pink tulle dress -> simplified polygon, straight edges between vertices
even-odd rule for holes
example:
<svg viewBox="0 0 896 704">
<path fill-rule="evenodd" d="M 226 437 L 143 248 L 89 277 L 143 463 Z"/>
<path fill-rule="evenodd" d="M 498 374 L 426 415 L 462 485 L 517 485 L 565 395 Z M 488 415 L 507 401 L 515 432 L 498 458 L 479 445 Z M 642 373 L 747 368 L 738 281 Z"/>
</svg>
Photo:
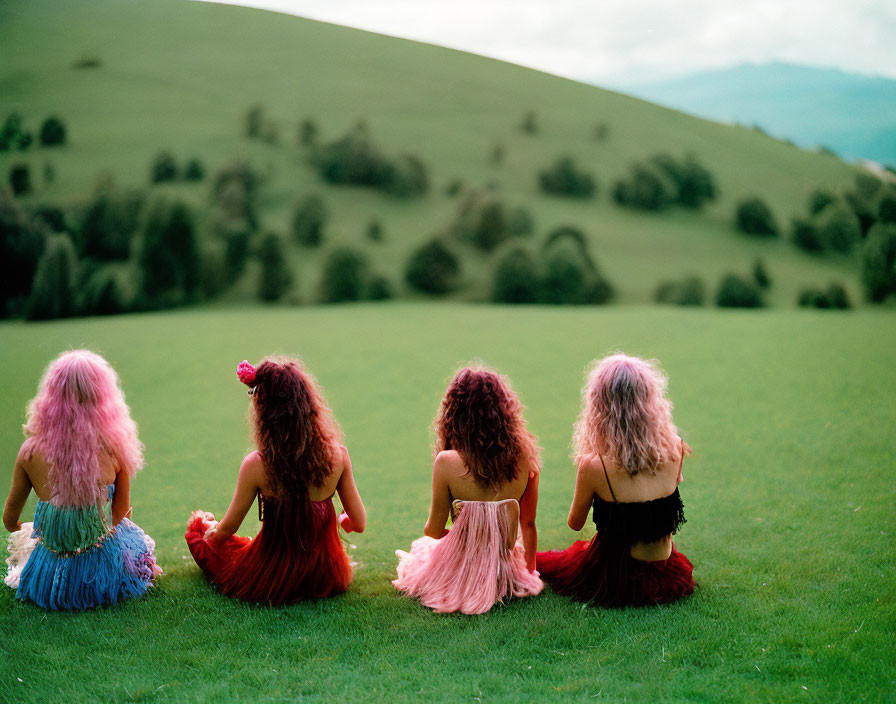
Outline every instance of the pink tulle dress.
<svg viewBox="0 0 896 704">
<path fill-rule="evenodd" d="M 424 536 L 414 541 L 409 552 L 398 550 L 397 578 L 392 583 L 400 591 L 409 596 L 418 598 L 422 604 L 440 613 L 461 612 L 467 614 L 480 614 L 488 611 L 497 603 L 513 597 L 535 596 L 542 591 L 543 584 L 537 572 L 527 571 L 523 546 L 518 537 L 520 508 L 516 499 L 499 501 L 453 501 L 452 506 L 453 526 L 447 535 L 439 539 Z"/>
</svg>

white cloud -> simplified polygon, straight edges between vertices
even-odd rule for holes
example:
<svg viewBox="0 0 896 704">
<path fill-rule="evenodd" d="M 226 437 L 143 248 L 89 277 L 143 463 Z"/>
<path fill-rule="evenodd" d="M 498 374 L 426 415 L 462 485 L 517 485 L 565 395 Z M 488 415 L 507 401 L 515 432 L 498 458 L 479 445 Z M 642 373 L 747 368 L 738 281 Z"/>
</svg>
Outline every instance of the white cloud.
<svg viewBox="0 0 896 704">
<path fill-rule="evenodd" d="M 653 80 L 747 62 L 781 61 L 838 68 L 848 71 L 896 77 L 896 4 L 889 0 L 676 0 L 600 0 L 450 0 L 251 0 L 223 0 L 230 3 L 260 7 L 483 54 L 581 80 L 617 85 Z"/>
</svg>

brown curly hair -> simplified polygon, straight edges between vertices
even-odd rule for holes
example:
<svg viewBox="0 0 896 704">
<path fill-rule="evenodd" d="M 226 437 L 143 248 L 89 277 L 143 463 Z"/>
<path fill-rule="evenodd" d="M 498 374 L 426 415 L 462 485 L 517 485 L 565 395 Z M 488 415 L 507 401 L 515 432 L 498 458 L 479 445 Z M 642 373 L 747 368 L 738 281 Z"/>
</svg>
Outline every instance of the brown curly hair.
<svg viewBox="0 0 896 704">
<path fill-rule="evenodd" d="M 527 464 L 540 471 L 541 466 L 540 449 L 533 434 L 528 431 L 523 414 L 524 407 L 512 389 L 508 380 L 494 371 L 481 367 L 466 367 L 457 372 L 447 388 L 434 423 L 436 435 L 434 455 L 443 450 L 454 450 L 459 453 L 470 474 L 480 483 L 495 488 L 516 478 L 520 464 Z"/>
<path fill-rule="evenodd" d="M 342 433 L 314 380 L 303 368 L 298 360 L 285 357 L 267 357 L 256 368 L 251 408 L 254 437 L 271 489 L 281 498 L 308 499 L 309 487 L 323 484 L 337 459 Z"/>
</svg>

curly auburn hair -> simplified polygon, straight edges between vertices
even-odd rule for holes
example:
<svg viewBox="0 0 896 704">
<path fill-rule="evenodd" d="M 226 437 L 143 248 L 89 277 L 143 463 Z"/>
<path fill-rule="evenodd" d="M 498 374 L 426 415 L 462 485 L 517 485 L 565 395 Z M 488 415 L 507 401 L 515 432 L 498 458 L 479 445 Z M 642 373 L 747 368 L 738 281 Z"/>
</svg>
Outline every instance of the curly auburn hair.
<svg viewBox="0 0 896 704">
<path fill-rule="evenodd" d="M 528 431 L 523 414 L 524 407 L 511 388 L 508 380 L 495 372 L 481 367 L 466 367 L 457 372 L 447 388 L 434 423 L 436 435 L 434 455 L 443 450 L 454 450 L 459 453 L 470 474 L 480 483 L 495 488 L 516 478 L 520 465 L 530 465 L 540 472 L 541 466 L 540 449 L 533 434 Z"/>
<path fill-rule="evenodd" d="M 284 357 L 267 357 L 255 369 L 254 391 L 252 398 L 252 422 L 257 449 L 265 467 L 265 473 L 272 490 L 281 498 L 293 497 L 297 498 L 308 497 L 309 487 L 321 485 L 330 473 L 337 458 L 342 436 L 342 432 L 312 377 L 303 368 L 298 360 Z"/>
<path fill-rule="evenodd" d="M 691 455 L 691 448 L 680 439 L 678 430 L 672 420 L 672 403 L 665 397 L 668 381 L 656 360 L 646 360 L 617 353 L 592 364 L 583 392 L 583 406 L 575 426 L 574 441 L 576 459 L 581 460 L 599 453 L 613 459 L 633 477 L 640 472 L 655 472 L 662 464 L 679 458 L 681 452 Z"/>
</svg>

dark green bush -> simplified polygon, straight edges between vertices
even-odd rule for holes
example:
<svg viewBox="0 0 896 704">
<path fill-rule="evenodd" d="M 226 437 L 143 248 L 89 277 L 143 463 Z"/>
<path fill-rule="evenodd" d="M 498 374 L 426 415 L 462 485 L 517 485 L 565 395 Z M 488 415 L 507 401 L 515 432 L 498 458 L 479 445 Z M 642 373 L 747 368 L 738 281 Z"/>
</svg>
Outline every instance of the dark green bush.
<svg viewBox="0 0 896 704">
<path fill-rule="evenodd" d="M 294 208 L 292 217 L 291 228 L 294 240 L 299 244 L 308 247 L 316 247 L 323 243 L 324 237 L 324 227 L 328 218 L 327 208 L 322 197 L 316 194 L 309 194 L 298 200 Z"/>
<path fill-rule="evenodd" d="M 802 307 L 812 307 L 820 309 L 848 309 L 852 307 L 845 289 L 842 285 L 835 283 L 831 283 L 826 290 L 822 290 L 813 288 L 803 288 L 798 295 L 797 304 Z"/>
<path fill-rule="evenodd" d="M 521 124 L 521 128 L 524 133 L 530 135 L 534 135 L 538 133 L 539 129 L 537 116 L 534 111 L 530 110 L 524 114 Z"/>
<path fill-rule="evenodd" d="M 588 276 L 587 267 L 578 249 L 569 243 L 563 243 L 551 249 L 543 263 L 543 274 L 541 278 L 541 300 L 546 303 L 553 304 L 583 304 L 588 302 Z"/>
<path fill-rule="evenodd" d="M 129 258 L 131 251 L 131 244 L 137 232 L 144 203 L 144 194 L 137 190 L 123 190 L 116 187 L 113 181 L 101 181 L 88 202 L 80 219 L 77 240 L 81 256 L 104 261 L 124 260 Z"/>
<path fill-rule="evenodd" d="M 722 277 L 716 296 L 716 306 L 723 307 L 755 308 L 764 306 L 758 287 L 751 281 L 734 274 L 729 274 Z"/>
<path fill-rule="evenodd" d="M 224 249 L 224 260 L 227 283 L 234 283 L 244 272 L 249 253 L 250 243 L 252 234 L 247 228 L 235 226 L 227 228 L 223 233 Z"/>
<path fill-rule="evenodd" d="M 383 241 L 384 237 L 383 228 L 379 220 L 371 220 L 366 227 L 365 234 L 368 240 L 378 243 Z"/>
<path fill-rule="evenodd" d="M 67 230 L 65 213 L 61 208 L 51 205 L 39 205 L 34 208 L 33 213 L 34 217 L 40 219 L 52 232 L 62 232 Z"/>
<path fill-rule="evenodd" d="M 392 287 L 388 279 L 384 275 L 374 274 L 368 280 L 365 289 L 364 298 L 370 300 L 387 300 L 393 297 Z"/>
<path fill-rule="evenodd" d="M 591 254 L 587 239 L 584 233 L 576 227 L 562 226 L 551 231 L 544 242 L 541 255 L 544 265 L 545 274 L 542 280 L 542 300 L 549 303 L 589 303 L 600 304 L 608 302 L 614 294 L 613 287 L 603 274 Z M 563 283 L 558 280 L 564 267 L 569 267 L 573 278 L 565 292 Z M 581 269 L 584 280 L 584 292 L 581 296 L 577 293 L 579 286 L 576 282 L 578 275 L 572 268 Z M 551 261 L 554 251 L 569 250 L 561 252 L 552 264 Z"/>
<path fill-rule="evenodd" d="M 184 178 L 189 181 L 201 181 L 205 176 L 205 169 L 202 163 L 199 159 L 194 157 L 189 160 L 184 171 Z"/>
<path fill-rule="evenodd" d="M 88 276 L 78 291 L 78 314 L 83 315 L 113 315 L 125 312 L 131 307 L 130 296 L 118 270 L 113 266 L 105 265 L 97 268 Z"/>
<path fill-rule="evenodd" d="M 18 163 L 11 166 L 9 171 L 8 182 L 14 196 L 25 195 L 32 192 L 32 188 L 30 170 L 29 165 L 22 163 Z"/>
<path fill-rule="evenodd" d="M 896 223 L 896 192 L 891 191 L 883 195 L 878 205 L 878 220 L 882 223 Z"/>
<path fill-rule="evenodd" d="M 454 197 L 460 194 L 464 187 L 463 180 L 455 178 L 448 183 L 445 189 L 445 193 L 450 197 Z"/>
<path fill-rule="evenodd" d="M 571 157 L 565 156 L 560 158 L 550 167 L 539 173 L 539 185 L 544 192 L 556 195 L 587 198 L 594 196 L 596 191 L 596 183 L 592 174 L 586 171 L 578 169 Z"/>
<path fill-rule="evenodd" d="M 760 289 L 768 289 L 771 285 L 771 281 L 762 259 L 756 259 L 753 266 L 753 280 Z"/>
<path fill-rule="evenodd" d="M 443 295 L 456 289 L 461 271 L 460 263 L 456 255 L 440 240 L 436 237 L 413 251 L 406 264 L 405 271 L 405 279 L 410 286 L 419 291 L 436 295 Z"/>
<path fill-rule="evenodd" d="M 460 239 L 467 241 L 484 251 L 491 251 L 508 236 L 507 217 L 506 210 L 502 202 L 489 191 L 469 190 L 459 202 L 458 212 L 450 228 L 451 232 Z"/>
<path fill-rule="evenodd" d="M 810 194 L 808 204 L 808 210 L 810 215 L 816 215 L 825 209 L 830 204 L 836 201 L 836 196 L 828 191 L 819 189 L 816 189 Z"/>
<path fill-rule="evenodd" d="M 265 124 L 267 120 L 264 106 L 260 103 L 255 103 L 247 111 L 245 117 L 245 135 L 249 138 L 259 138 L 262 134 Z"/>
<path fill-rule="evenodd" d="M 247 162 L 236 160 L 221 166 L 214 175 L 211 186 L 211 195 L 213 207 L 227 220 L 248 228 L 253 231 L 257 228 L 256 202 L 258 189 L 261 183 L 261 176 Z"/>
<path fill-rule="evenodd" d="M 855 217 L 859 226 L 859 233 L 860 237 L 864 237 L 870 228 L 876 221 L 876 209 L 872 201 L 855 192 L 846 192 L 842 198 L 848 209 Z M 835 208 L 830 208 L 827 210 L 832 210 Z"/>
<path fill-rule="evenodd" d="M 24 128 L 21 116 L 17 113 L 13 112 L 8 115 L 2 127 L 0 127 L 0 151 L 5 151 L 13 149 L 27 150 L 33 141 L 33 137 L 31 133 Z"/>
<path fill-rule="evenodd" d="M 850 209 L 835 204 L 828 207 L 822 214 L 822 220 L 819 230 L 819 236 L 826 248 L 842 253 L 848 253 L 861 240 L 861 228 L 859 220 Z"/>
<path fill-rule="evenodd" d="M 400 197 L 413 197 L 425 194 L 428 189 L 428 178 L 426 166 L 419 158 L 409 155 L 402 155 L 392 160 L 387 162 L 384 169 L 382 185 L 383 189 L 392 195 Z"/>
<path fill-rule="evenodd" d="M 703 282 L 698 276 L 690 275 L 681 280 L 666 281 L 660 284 L 655 291 L 654 300 L 659 303 L 687 306 L 703 306 L 705 298 L 705 287 Z"/>
<path fill-rule="evenodd" d="M 200 251 L 199 286 L 202 298 L 211 299 L 217 296 L 229 286 L 232 280 L 228 268 L 226 246 L 225 242 L 219 239 L 211 239 L 203 242 Z"/>
<path fill-rule="evenodd" d="M 667 184 L 661 184 L 661 188 L 671 200 L 680 205 L 690 208 L 700 208 L 705 202 L 715 199 L 717 192 L 714 178 L 711 172 L 698 162 L 695 156 L 689 154 L 682 162 L 669 154 L 658 154 L 651 158 L 651 163 L 663 172 L 672 185 L 670 194 Z M 652 200 L 660 205 L 649 209 L 657 209 L 662 206 L 663 195 L 654 195 Z M 652 187 L 655 191 L 659 187 L 654 183 Z M 639 189 L 635 188 L 636 194 Z"/>
<path fill-rule="evenodd" d="M 163 308 L 175 306 L 194 300 L 198 292 L 199 280 L 199 253 L 192 212 L 184 202 L 159 196 L 149 205 L 137 254 L 137 263 L 140 275 L 140 299 L 142 307 L 153 308 Z"/>
<path fill-rule="evenodd" d="M 675 198 L 675 187 L 669 177 L 656 166 L 651 164 L 636 164 L 631 167 L 631 172 L 628 179 L 620 179 L 615 182 L 612 191 L 612 195 L 615 202 L 620 205 L 650 211 L 658 211 L 673 203 Z"/>
<path fill-rule="evenodd" d="M 67 234 L 52 236 L 47 243 L 46 248 L 38 263 L 27 306 L 26 317 L 33 320 L 42 320 L 67 317 L 75 313 L 75 287 L 77 279 L 77 258 L 74 247 Z"/>
<path fill-rule="evenodd" d="M 536 303 L 539 297 L 539 274 L 537 265 L 534 258 L 530 252 L 522 246 L 516 245 L 506 251 L 498 260 L 496 264 L 493 277 L 492 300 L 499 303 Z"/>
<path fill-rule="evenodd" d="M 171 152 L 163 150 L 159 152 L 153 160 L 150 171 L 150 178 L 152 183 L 159 183 L 173 181 L 178 178 L 179 172 L 175 157 Z"/>
<path fill-rule="evenodd" d="M 332 303 L 361 300 L 364 296 L 367 277 L 367 261 L 362 251 L 348 246 L 339 246 L 328 252 L 324 260 L 320 285 L 320 296 L 323 301 Z"/>
<path fill-rule="evenodd" d="M 507 216 L 507 231 L 508 235 L 517 237 L 520 236 L 527 236 L 532 234 L 535 227 L 533 217 L 530 210 L 522 206 L 517 206 L 509 210 Z"/>
<path fill-rule="evenodd" d="M 870 229 L 862 250 L 862 260 L 861 277 L 867 298 L 873 302 L 882 302 L 889 296 L 896 294 L 896 224 L 879 224 Z"/>
<path fill-rule="evenodd" d="M 258 289 L 258 296 L 262 301 L 273 302 L 281 299 L 284 294 L 293 284 L 293 277 L 285 262 L 285 249 L 282 238 L 275 233 L 268 233 L 261 240 L 259 248 L 259 258 L 261 266 Z"/>
<path fill-rule="evenodd" d="M 0 318 L 24 314 L 28 295 L 31 289 L 38 262 L 45 249 L 48 236 L 45 225 L 40 219 L 33 219 L 11 195 L 7 188 L 0 186 Z"/>
<path fill-rule="evenodd" d="M 39 138 L 42 145 L 47 146 L 59 146 L 65 144 L 67 135 L 65 125 L 62 120 L 54 116 L 50 116 L 42 123 L 39 134 Z"/>
<path fill-rule="evenodd" d="M 763 237 L 774 237 L 778 235 L 778 228 L 771 210 L 765 202 L 758 198 L 750 198 L 739 202 L 736 212 L 735 221 L 737 229 L 747 234 Z"/>
<path fill-rule="evenodd" d="M 792 221 L 792 240 L 795 246 L 809 253 L 817 253 L 824 250 L 824 244 L 816 227 L 811 221 L 800 218 L 794 218 Z"/>
<path fill-rule="evenodd" d="M 365 134 L 356 131 L 316 149 L 313 160 L 323 179 L 331 183 L 365 185 L 378 187 L 383 184 L 387 167 L 387 160 L 377 147 L 373 144 Z"/>
</svg>

